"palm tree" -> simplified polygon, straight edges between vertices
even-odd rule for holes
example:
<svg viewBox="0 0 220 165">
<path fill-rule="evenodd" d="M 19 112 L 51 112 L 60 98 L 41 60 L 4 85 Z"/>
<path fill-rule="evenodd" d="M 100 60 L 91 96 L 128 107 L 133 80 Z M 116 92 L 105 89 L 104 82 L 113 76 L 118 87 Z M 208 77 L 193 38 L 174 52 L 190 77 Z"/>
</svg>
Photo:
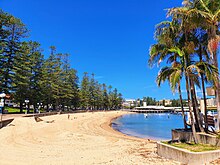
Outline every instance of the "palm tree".
<svg viewBox="0 0 220 165">
<path fill-rule="evenodd" d="M 196 54 L 197 54 L 199 58 L 199 62 L 197 64 L 203 72 L 199 73 L 201 74 L 201 78 L 202 90 L 204 101 L 205 122 L 205 128 L 206 132 L 208 131 L 207 114 L 207 107 L 206 94 L 205 83 L 208 83 L 213 85 L 211 86 L 215 86 L 215 81 L 217 81 L 216 77 L 218 77 L 218 70 L 212 65 L 211 64 L 210 56 L 209 56 L 207 47 L 208 43 L 208 36 L 206 32 L 203 29 L 199 28 L 198 30 L 197 28 L 198 35 L 195 35 L 194 43 L 197 45 L 198 49 L 196 50 Z"/>
<path fill-rule="evenodd" d="M 155 34 L 155 38 L 157 39 L 158 43 L 153 45 L 151 48 L 150 53 L 149 65 L 151 66 L 155 63 L 157 62 L 159 63 L 167 58 L 167 62 L 176 62 L 176 61 L 178 57 L 183 65 L 181 68 L 187 81 L 186 82 L 187 95 L 188 99 L 190 113 L 191 119 L 191 123 L 192 131 L 194 139 L 194 142 L 197 143 L 196 132 L 191 105 L 190 94 L 188 89 L 189 89 L 188 81 L 189 75 L 188 77 L 186 73 L 185 64 L 186 64 L 182 57 L 185 54 L 177 47 L 182 46 L 182 41 L 181 41 L 183 37 L 180 37 L 180 25 L 178 21 L 175 20 L 171 22 L 166 21 L 159 24 L 157 26 Z M 174 81 L 171 85 L 175 86 L 174 84 L 178 83 L 178 81 Z M 175 78 L 177 77 L 175 76 L 171 76 Z M 158 81 L 161 78 L 159 77 Z M 184 110 L 181 111 L 184 112 Z M 180 80 L 179 83 L 180 85 Z"/>
<path fill-rule="evenodd" d="M 182 22 L 181 22 L 186 29 L 187 32 L 191 29 L 201 28 L 205 30 L 208 36 L 208 43 L 207 47 L 208 49 L 214 65 L 217 69 L 218 67 L 217 52 L 219 40 L 220 40 L 219 33 L 220 10 L 220 1 L 214 0 L 198 0 L 192 1 L 186 0 L 183 2 L 187 5 L 183 6 L 185 7 L 173 8 L 168 11 L 168 15 L 172 15 L 174 17 L 178 18 L 182 17 Z M 220 114 L 220 88 L 219 79 L 217 75 L 218 80 L 215 82 L 216 90 L 217 112 L 218 110 L 217 130 L 219 130 Z"/>
<path fill-rule="evenodd" d="M 183 106 L 182 94 L 181 89 L 181 85 L 180 80 L 181 82 L 183 71 L 182 73 L 182 68 L 180 63 L 174 62 L 171 67 L 167 67 L 167 66 L 162 68 L 158 74 L 156 82 L 160 88 L 161 83 L 167 80 L 169 81 L 172 91 L 175 92 L 177 88 L 179 95 L 179 97 L 181 105 L 182 114 L 184 126 L 185 129 L 187 129 L 186 117 L 185 114 Z"/>
<path fill-rule="evenodd" d="M 191 123 L 192 133 L 193 131 L 194 142 L 197 143 L 198 141 L 196 137 L 196 130 L 193 115 L 191 102 L 192 94 L 192 90 L 190 93 L 190 86 L 195 85 L 193 84 L 192 83 L 193 81 L 189 78 L 191 76 L 192 72 L 192 68 L 197 68 L 193 65 L 185 65 L 187 64 L 185 58 L 185 53 L 181 50 L 179 48 L 175 47 L 176 48 L 169 49 L 170 53 L 171 54 L 178 55 L 180 60 L 180 62 L 174 61 L 172 67 L 166 67 L 162 68 L 158 75 L 157 80 L 158 85 L 160 86 L 161 82 L 166 81 L 164 80 L 169 80 L 171 87 L 172 90 L 175 89 L 176 85 L 178 85 L 179 94 L 181 94 L 180 81 L 183 75 L 185 76 L 186 86 L 188 102 L 189 110 L 190 111 Z M 197 118 L 195 110 L 194 111 L 195 118 L 197 122 L 196 122 L 199 127 L 200 123 L 197 121 L 199 121 Z M 185 120 L 184 122 L 184 126 L 186 126 L 185 124 Z M 183 113 L 184 113 L 183 109 L 182 112 Z M 201 125 L 199 128 L 201 129 Z M 190 82 L 191 82 L 191 84 L 189 83 Z"/>
<path fill-rule="evenodd" d="M 213 60 L 213 63 L 216 68 L 218 68 L 218 64 L 217 53 L 218 45 L 220 38 L 218 34 L 216 33 L 219 33 L 219 29 L 220 13 L 220 1 L 200 0 L 200 3 L 201 7 L 198 6 L 198 13 L 201 18 L 203 22 L 203 28 L 207 30 L 208 38 L 209 38 L 208 43 L 208 49 Z M 216 90 L 215 94 L 216 94 L 217 109 L 218 113 L 217 124 L 217 128 L 215 129 L 219 130 L 220 118 L 220 88 L 219 79 L 217 75 L 217 81 L 215 82 Z"/>
<path fill-rule="evenodd" d="M 162 82 L 166 80 L 170 81 L 171 89 L 172 85 L 177 87 L 180 82 L 174 80 L 178 80 L 178 75 L 173 73 L 173 65 L 179 62 L 182 66 L 182 72 L 185 77 L 186 84 L 187 94 L 189 105 L 189 109 L 193 108 L 195 118 L 198 131 L 203 131 L 203 129 L 199 113 L 197 100 L 196 96 L 195 85 L 200 87 L 200 77 L 202 81 L 203 94 L 205 91 L 205 86 L 204 81 L 207 80 L 213 82 L 217 82 L 214 77 L 215 75 L 218 80 L 218 75 L 216 69 L 218 67 L 214 67 L 207 61 L 202 61 L 200 57 L 199 63 L 195 61 L 196 59 L 195 55 L 197 54 L 202 55 L 198 52 L 200 43 L 197 41 L 196 36 L 198 33 L 204 36 L 207 34 L 202 34 L 198 29 L 204 29 L 205 25 L 201 25 L 201 16 L 203 15 L 198 13 L 197 8 L 205 8 L 201 4 L 201 0 L 194 1 L 186 0 L 183 1 L 184 7 L 177 8 L 173 8 L 168 11 L 168 16 L 172 16 L 172 21 L 165 21 L 157 25 L 155 36 L 157 43 L 151 46 L 150 53 L 149 65 L 151 66 L 156 63 L 160 64 L 162 60 L 163 61 L 167 61 L 168 64 L 172 63 L 172 67 L 164 67 L 161 71 L 158 76 L 158 83 Z M 192 131 L 195 132 L 195 131 L 194 124 L 192 124 Z M 173 81 L 171 78 L 172 72 L 174 76 L 175 75 Z M 203 50 L 205 47 L 205 43 L 203 43 Z M 190 112 L 192 117 L 193 117 L 193 113 Z M 218 15 L 219 13 L 216 12 L 215 15 Z M 191 121 L 194 122 L 194 120 Z"/>
</svg>

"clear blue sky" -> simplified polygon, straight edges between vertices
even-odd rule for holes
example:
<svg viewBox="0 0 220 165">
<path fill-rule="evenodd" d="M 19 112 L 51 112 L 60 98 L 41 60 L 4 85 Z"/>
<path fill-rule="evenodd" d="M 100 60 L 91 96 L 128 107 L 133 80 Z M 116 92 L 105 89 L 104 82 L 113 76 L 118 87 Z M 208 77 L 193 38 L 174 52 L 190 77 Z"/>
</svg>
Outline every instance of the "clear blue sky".
<svg viewBox="0 0 220 165">
<path fill-rule="evenodd" d="M 182 0 L 156 0 L 152 1 L 148 0 L 0 0 L 0 8 L 9 13 L 21 19 L 27 26 L 30 31 L 30 39 L 40 42 L 44 51 L 46 58 L 49 53 L 49 46 L 52 45 L 56 46 L 58 52 L 67 53 L 71 54 L 71 66 L 77 70 L 80 79 L 84 72 L 95 73 L 97 79 L 101 82 L 115 87 L 123 94 L 124 98 L 141 98 L 145 96 L 155 97 L 156 99 L 173 98 L 179 97 L 171 93 L 167 84 L 162 85 L 162 87 L 158 88 L 155 81 L 159 68 L 150 69 L 147 65 L 149 46 L 155 42 L 153 38 L 155 26 L 158 23 L 166 19 L 166 12 L 164 9 L 181 5 Z"/>
</svg>

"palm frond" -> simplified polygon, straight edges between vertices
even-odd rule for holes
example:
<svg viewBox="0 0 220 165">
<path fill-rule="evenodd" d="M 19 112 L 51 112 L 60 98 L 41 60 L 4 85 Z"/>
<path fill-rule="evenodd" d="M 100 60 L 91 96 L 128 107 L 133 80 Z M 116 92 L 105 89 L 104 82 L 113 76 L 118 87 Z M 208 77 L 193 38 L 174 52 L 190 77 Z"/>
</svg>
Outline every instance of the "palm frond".
<svg viewBox="0 0 220 165">
<path fill-rule="evenodd" d="M 210 11 L 206 5 L 203 0 L 199 0 L 202 6 L 206 11 L 210 13 Z"/>
<path fill-rule="evenodd" d="M 171 74 L 170 79 L 170 85 L 173 92 L 175 92 L 175 90 L 182 77 L 182 75 L 181 77 L 182 73 L 181 70 L 174 69 L 176 70 Z"/>
<path fill-rule="evenodd" d="M 174 70 L 170 67 L 164 67 L 159 71 L 156 81 L 158 86 L 162 85 L 160 84 L 166 81 L 167 80 L 169 80 L 170 76 L 173 72 Z"/>
<path fill-rule="evenodd" d="M 169 51 L 173 53 L 177 53 L 181 58 L 184 54 L 184 52 L 179 49 L 181 48 L 176 47 L 172 47 L 174 48 L 170 48 Z"/>
</svg>

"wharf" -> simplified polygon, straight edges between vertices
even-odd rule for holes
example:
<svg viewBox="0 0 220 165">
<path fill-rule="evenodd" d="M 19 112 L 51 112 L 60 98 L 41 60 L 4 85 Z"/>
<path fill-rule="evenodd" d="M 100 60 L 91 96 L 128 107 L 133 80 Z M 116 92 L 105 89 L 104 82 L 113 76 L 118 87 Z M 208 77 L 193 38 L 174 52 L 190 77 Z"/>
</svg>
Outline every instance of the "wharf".
<svg viewBox="0 0 220 165">
<path fill-rule="evenodd" d="M 156 106 L 145 106 L 143 107 L 135 107 L 135 109 L 130 110 L 131 112 L 142 113 L 177 113 L 181 112 L 181 107 L 172 107 Z M 184 111 L 187 112 L 189 111 L 188 107 L 184 107 Z"/>
</svg>

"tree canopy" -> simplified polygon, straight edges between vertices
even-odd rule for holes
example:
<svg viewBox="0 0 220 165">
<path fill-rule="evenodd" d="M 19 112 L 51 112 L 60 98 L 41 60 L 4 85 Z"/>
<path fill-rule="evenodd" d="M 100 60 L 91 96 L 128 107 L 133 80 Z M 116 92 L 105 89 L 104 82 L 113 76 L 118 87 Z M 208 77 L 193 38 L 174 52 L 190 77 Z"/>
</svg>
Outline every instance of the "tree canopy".
<svg viewBox="0 0 220 165">
<path fill-rule="evenodd" d="M 112 109 L 117 109 L 121 108 L 122 100 L 122 96 L 117 89 L 112 90 L 107 88 L 107 84 L 100 84 L 95 78 L 95 74 L 89 75 L 86 71 L 81 83 L 77 74 L 77 70 L 70 67 L 69 57 L 68 53 L 58 53 L 55 46 L 50 46 L 50 53 L 48 58 L 44 59 L 44 53 L 39 42 L 33 41 L 28 41 L 29 31 L 23 22 L 12 15 L 0 10 L 0 93 L 10 94 L 11 98 L 20 106 L 20 111 L 22 112 L 24 102 L 27 98 L 30 101 L 28 106 L 33 105 L 35 110 L 39 104 L 47 110 L 59 110 L 82 109 L 99 110 L 103 109 L 107 110 Z"/>
</svg>

